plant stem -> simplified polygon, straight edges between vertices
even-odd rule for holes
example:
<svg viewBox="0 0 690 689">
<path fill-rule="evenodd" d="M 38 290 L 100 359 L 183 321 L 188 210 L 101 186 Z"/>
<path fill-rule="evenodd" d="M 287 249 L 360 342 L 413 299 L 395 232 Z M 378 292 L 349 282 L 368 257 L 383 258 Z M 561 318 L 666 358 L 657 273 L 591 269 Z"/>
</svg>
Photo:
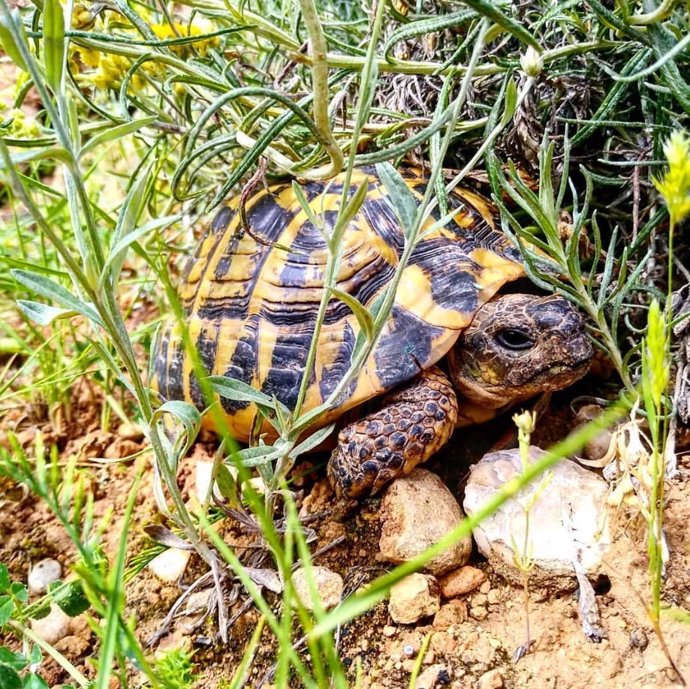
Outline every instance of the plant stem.
<svg viewBox="0 0 690 689">
<path fill-rule="evenodd" d="M 332 160 L 328 168 L 302 172 L 301 175 L 307 179 L 328 179 L 338 174 L 343 168 L 343 154 L 333 136 L 330 124 L 329 111 L 329 99 L 327 51 L 327 44 L 315 4 L 313 0 L 300 0 L 303 18 L 310 38 L 310 50 L 312 62 L 312 85 L 314 90 L 313 111 L 315 124 L 322 137 L 324 147 Z"/>
</svg>

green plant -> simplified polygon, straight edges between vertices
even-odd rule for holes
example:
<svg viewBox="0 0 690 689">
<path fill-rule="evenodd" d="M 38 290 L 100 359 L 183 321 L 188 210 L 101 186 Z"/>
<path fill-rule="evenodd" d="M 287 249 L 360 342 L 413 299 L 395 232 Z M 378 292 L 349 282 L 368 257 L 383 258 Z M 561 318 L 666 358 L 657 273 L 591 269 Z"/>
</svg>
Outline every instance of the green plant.
<svg viewBox="0 0 690 689">
<path fill-rule="evenodd" d="M 530 487 L 530 492 L 526 500 L 520 501 L 524 516 L 524 530 L 522 543 L 518 544 L 514 539 L 512 543 L 514 563 L 521 575 L 523 588 L 523 599 L 525 614 L 525 641 L 516 650 L 513 657 L 516 661 L 531 651 L 532 642 L 530 630 L 529 581 L 530 572 L 534 566 L 534 561 L 532 555 L 532 542 L 530 536 L 530 515 L 534 505 L 548 485 L 552 477 L 552 472 L 545 472 L 537 484 Z M 520 458 L 523 472 L 527 469 L 530 462 L 530 440 L 536 426 L 536 413 L 526 411 L 513 416 L 513 420 L 518 430 L 518 438 Z"/>
<path fill-rule="evenodd" d="M 165 689 L 192 689 L 199 676 L 194 672 L 193 653 L 181 649 L 171 649 L 156 660 L 153 670 L 161 685 Z"/>
</svg>

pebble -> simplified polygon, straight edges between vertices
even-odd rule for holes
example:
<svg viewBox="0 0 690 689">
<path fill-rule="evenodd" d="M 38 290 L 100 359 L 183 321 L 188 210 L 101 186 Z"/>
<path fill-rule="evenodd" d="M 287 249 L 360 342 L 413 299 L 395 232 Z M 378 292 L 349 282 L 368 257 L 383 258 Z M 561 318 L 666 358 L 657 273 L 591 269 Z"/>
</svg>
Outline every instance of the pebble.
<svg viewBox="0 0 690 689">
<path fill-rule="evenodd" d="M 379 545 L 382 559 L 399 564 L 412 559 L 442 538 L 462 520 L 464 515 L 457 501 L 439 477 L 431 472 L 418 468 L 408 475 L 395 480 L 386 491 L 381 508 L 382 528 Z M 464 565 L 471 554 L 472 544 L 471 537 L 466 537 L 436 557 L 424 569 L 435 575 L 440 575 Z"/>
<path fill-rule="evenodd" d="M 322 609 L 329 609 L 338 605 L 341 600 L 344 588 L 344 582 L 340 575 L 322 566 L 312 566 L 311 571 L 313 583 L 320 597 Z M 308 610 L 314 610 L 314 603 L 305 570 L 300 568 L 293 573 L 292 581 L 299 599 Z"/>
<path fill-rule="evenodd" d="M 649 642 L 646 632 L 641 628 L 635 628 L 630 634 L 630 647 L 640 651 L 644 651 L 647 647 Z"/>
<path fill-rule="evenodd" d="M 448 599 L 454 598 L 470 592 L 476 589 L 486 581 L 486 576 L 485 572 L 477 568 L 470 566 L 464 566 L 445 575 L 439 579 L 439 585 L 442 595 Z"/>
<path fill-rule="evenodd" d="M 433 664 L 422 672 L 418 677 L 415 683 L 415 689 L 434 689 L 448 685 L 452 679 L 448 668 L 442 664 Z"/>
<path fill-rule="evenodd" d="M 606 482 L 596 474 L 569 460 L 563 460 L 552 468 L 550 477 L 534 502 L 530 511 L 528 549 L 534 566 L 530 573 L 530 580 L 535 587 L 563 589 L 573 588 L 574 583 L 573 555 L 577 552 L 583 572 L 594 574 L 604 571 L 603 559 L 611 543 L 606 504 L 608 489 Z M 514 543 L 524 543 L 526 520 L 523 505 L 534 496 L 537 485 L 530 485 L 474 529 L 474 536 L 480 551 L 490 562 L 495 571 L 513 582 L 519 581 L 521 575 L 515 564 Z M 522 472 L 522 464 L 518 449 L 488 453 L 472 469 L 466 488 L 464 506 L 467 514 L 473 514 L 498 492 L 501 486 Z M 534 446 L 530 451 L 531 462 L 545 453 Z"/>
<path fill-rule="evenodd" d="M 480 593 L 483 594 L 488 594 L 491 588 L 491 583 L 487 580 L 483 582 L 479 588 Z"/>
<path fill-rule="evenodd" d="M 122 423 L 117 430 L 117 435 L 123 439 L 136 441 L 141 440 L 144 436 L 143 429 L 138 424 L 130 423 Z"/>
<path fill-rule="evenodd" d="M 213 592 L 213 588 L 208 588 L 199 591 L 195 591 L 189 595 L 183 609 L 182 614 L 187 615 L 196 615 L 205 611 L 208 607 Z"/>
<path fill-rule="evenodd" d="M 470 616 L 474 619 L 480 621 L 486 619 L 488 616 L 488 612 L 486 608 L 478 606 L 474 606 L 470 608 Z"/>
<path fill-rule="evenodd" d="M 81 657 L 90 649 L 91 645 L 90 639 L 86 637 L 77 635 L 69 635 L 64 637 L 54 644 L 56 650 L 70 658 L 76 659 Z"/>
<path fill-rule="evenodd" d="M 477 689 L 501 689 L 504 685 L 502 676 L 500 670 L 494 669 L 483 674 L 479 679 L 477 685 Z"/>
<path fill-rule="evenodd" d="M 497 605 L 500 601 L 500 592 L 496 589 L 491 589 L 487 594 L 487 600 L 490 605 Z"/>
<path fill-rule="evenodd" d="M 419 573 L 415 573 L 406 577 L 391 587 L 388 609 L 393 621 L 399 624 L 411 624 L 416 622 L 420 619 L 435 614 L 440 608 L 440 597 L 437 583 L 434 577 L 429 576 Z"/>
<path fill-rule="evenodd" d="M 385 625 L 387 626 L 384 626 L 382 631 L 383 635 L 387 637 L 391 637 L 395 635 L 397 631 L 396 627 L 389 625 Z"/>
<path fill-rule="evenodd" d="M 169 548 L 149 562 L 148 567 L 155 576 L 162 581 L 168 583 L 176 583 L 185 571 L 191 555 L 191 551 L 175 548 Z"/>
<path fill-rule="evenodd" d="M 48 644 L 53 645 L 71 634 L 70 625 L 71 618 L 56 604 L 52 604 L 48 615 L 41 619 L 35 619 L 31 620 L 31 628 L 33 632 Z"/>
<path fill-rule="evenodd" d="M 487 596 L 483 593 L 479 593 L 472 597 L 471 602 L 472 607 L 483 607 L 487 604 L 488 600 Z"/>
<path fill-rule="evenodd" d="M 459 625 L 467 621 L 468 615 L 467 605 L 462 601 L 453 601 L 450 603 L 443 605 L 435 615 L 432 624 L 433 628 L 444 631 L 455 625 Z"/>
<path fill-rule="evenodd" d="M 59 580 L 62 575 L 62 568 L 59 562 L 54 559 L 44 559 L 35 564 L 29 573 L 27 582 L 30 594 L 41 595 L 47 592 L 49 585 Z"/>
</svg>

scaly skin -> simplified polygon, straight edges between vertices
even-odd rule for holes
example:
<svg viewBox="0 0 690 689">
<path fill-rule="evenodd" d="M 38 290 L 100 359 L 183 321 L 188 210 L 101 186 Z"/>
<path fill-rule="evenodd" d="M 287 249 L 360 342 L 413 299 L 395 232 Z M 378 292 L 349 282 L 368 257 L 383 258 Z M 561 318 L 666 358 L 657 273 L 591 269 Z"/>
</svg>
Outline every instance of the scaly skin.
<svg viewBox="0 0 690 689">
<path fill-rule="evenodd" d="M 328 475 L 338 497 L 355 498 L 366 493 L 373 493 L 398 476 L 406 474 L 435 454 L 449 439 L 455 429 L 458 417 L 458 402 L 452 385 L 440 368 L 432 367 L 419 375 L 414 381 L 385 398 L 381 408 L 346 426 L 339 433 L 338 444 L 328 463 Z"/>
</svg>

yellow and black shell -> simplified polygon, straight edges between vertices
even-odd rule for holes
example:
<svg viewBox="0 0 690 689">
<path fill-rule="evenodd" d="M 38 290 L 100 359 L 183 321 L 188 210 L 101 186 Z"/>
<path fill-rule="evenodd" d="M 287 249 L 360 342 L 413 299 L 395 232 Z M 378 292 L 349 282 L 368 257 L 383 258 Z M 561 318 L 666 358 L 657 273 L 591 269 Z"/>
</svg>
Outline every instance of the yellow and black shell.
<svg viewBox="0 0 690 689">
<path fill-rule="evenodd" d="M 311 223 L 295 195 L 290 181 L 256 191 L 244 201 L 249 231 L 243 231 L 239 211 L 240 197 L 232 199 L 220 209 L 190 262 L 179 293 L 187 315 L 186 325 L 208 373 L 238 379 L 294 408 L 312 338 L 323 285 L 328 253 L 322 233 Z M 451 193 L 450 205 L 460 209 L 446 225 L 424 232 L 401 276 L 391 314 L 371 355 L 350 387 L 343 394 L 336 410 L 321 420 L 327 424 L 349 409 L 394 388 L 440 360 L 452 346 L 478 309 L 507 282 L 524 276 L 524 267 L 512 243 L 495 226 L 495 208 L 476 192 L 464 189 Z M 337 286 L 370 309 L 392 280 L 406 241 L 386 188 L 371 168 L 354 172 L 351 191 L 368 182 L 367 198 L 343 235 Z M 315 364 L 302 411 L 316 407 L 326 400 L 349 368 L 360 327 L 357 318 L 342 300 L 331 298 L 319 339 Z M 201 408 L 205 406 L 175 325 L 162 331 L 155 363 L 155 381 L 162 398 L 191 401 Z M 328 183 L 310 182 L 300 187 L 314 213 L 328 228 L 335 220 L 342 193 L 341 177 Z M 257 413 L 253 404 L 221 399 L 229 426 L 237 441 L 247 442 Z M 425 192 L 426 180 L 408 172 L 405 183 L 419 200 Z M 437 218 L 429 218 L 426 229 L 432 228 Z"/>
</svg>

